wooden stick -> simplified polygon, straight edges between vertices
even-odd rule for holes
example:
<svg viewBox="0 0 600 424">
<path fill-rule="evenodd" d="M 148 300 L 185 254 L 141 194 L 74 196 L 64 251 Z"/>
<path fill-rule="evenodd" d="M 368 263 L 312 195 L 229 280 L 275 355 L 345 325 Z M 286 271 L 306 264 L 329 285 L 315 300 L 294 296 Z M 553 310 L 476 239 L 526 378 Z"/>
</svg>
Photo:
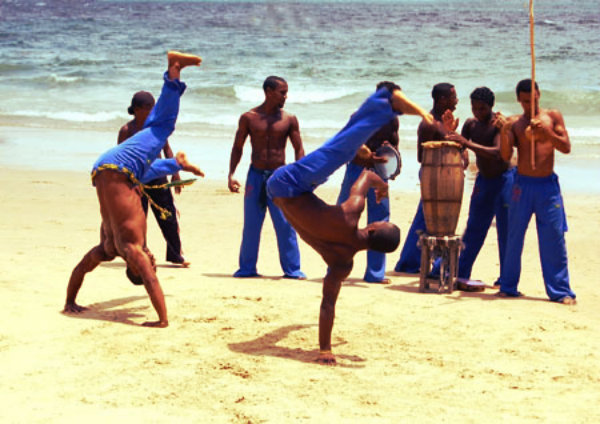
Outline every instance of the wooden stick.
<svg viewBox="0 0 600 424">
<path fill-rule="evenodd" d="M 534 28 L 535 24 L 534 17 L 534 0 L 530 0 L 529 5 L 530 36 L 531 58 L 531 86 L 532 84 L 531 93 L 531 113 L 530 122 L 535 116 L 535 100 L 537 93 L 535 89 L 535 51 Z M 531 166 L 534 171 L 536 167 L 535 164 L 535 141 L 532 128 L 531 135 Z"/>
</svg>

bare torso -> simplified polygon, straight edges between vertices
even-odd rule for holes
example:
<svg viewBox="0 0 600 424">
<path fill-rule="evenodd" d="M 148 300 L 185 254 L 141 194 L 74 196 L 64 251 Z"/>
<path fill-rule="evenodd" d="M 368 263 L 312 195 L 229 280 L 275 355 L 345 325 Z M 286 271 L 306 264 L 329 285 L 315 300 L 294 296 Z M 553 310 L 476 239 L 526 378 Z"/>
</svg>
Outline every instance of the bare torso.
<svg viewBox="0 0 600 424">
<path fill-rule="evenodd" d="M 487 122 L 482 122 L 473 118 L 469 118 L 465 123 L 462 130 L 462 136 L 482 146 L 489 147 L 494 147 L 496 142 L 496 137 L 499 132 L 498 128 L 492 124 L 491 120 Z M 495 178 L 499 176 L 508 169 L 508 164 L 500 157 L 499 152 L 496 156 L 481 154 L 473 149 L 476 156 L 476 161 L 478 169 L 481 175 L 487 178 Z"/>
<path fill-rule="evenodd" d="M 525 115 L 521 115 L 512 125 L 512 133 L 515 139 L 514 143 L 517 148 L 518 154 L 518 171 L 521 175 L 537 177 L 543 177 L 551 175 L 554 170 L 554 166 L 555 146 L 550 135 L 541 129 L 534 131 L 535 165 L 535 170 L 532 166 L 531 159 L 531 140 L 526 134 L 527 127 L 529 126 L 529 120 Z M 540 121 L 542 126 L 562 134 L 567 134 L 562 123 L 562 117 L 559 118 L 560 112 L 552 110 L 541 109 L 536 119 Z"/>
<path fill-rule="evenodd" d="M 259 106 L 245 113 L 241 119 L 247 119 L 248 131 L 252 148 L 251 161 L 252 165 L 256 168 L 264 170 L 273 170 L 285 164 L 285 150 L 286 142 L 291 133 L 297 125 L 296 117 L 282 110 L 274 114 L 265 114 Z"/>
</svg>

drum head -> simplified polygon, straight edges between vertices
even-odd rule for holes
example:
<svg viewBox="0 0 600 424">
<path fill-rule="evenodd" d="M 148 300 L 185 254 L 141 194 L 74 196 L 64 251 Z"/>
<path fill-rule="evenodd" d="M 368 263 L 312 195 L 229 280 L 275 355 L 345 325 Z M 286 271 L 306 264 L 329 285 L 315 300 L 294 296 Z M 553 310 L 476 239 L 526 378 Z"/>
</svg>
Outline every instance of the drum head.
<svg viewBox="0 0 600 424">
<path fill-rule="evenodd" d="M 391 179 L 393 180 L 396 176 L 400 174 L 401 166 L 401 158 L 399 152 L 394 148 L 390 145 L 384 144 L 377 149 L 376 154 L 378 156 L 387 158 L 387 162 L 379 163 L 375 163 L 374 168 L 375 172 L 384 180 Z"/>
</svg>

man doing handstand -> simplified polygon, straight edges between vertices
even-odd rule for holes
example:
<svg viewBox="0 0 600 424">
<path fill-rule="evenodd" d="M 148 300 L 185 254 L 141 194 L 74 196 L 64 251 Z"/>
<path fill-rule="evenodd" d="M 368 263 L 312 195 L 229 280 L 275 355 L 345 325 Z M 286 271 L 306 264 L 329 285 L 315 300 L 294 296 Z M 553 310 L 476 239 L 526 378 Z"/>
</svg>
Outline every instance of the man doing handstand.
<svg viewBox="0 0 600 424">
<path fill-rule="evenodd" d="M 168 70 L 165 74 L 163 87 L 159 98 L 146 121 L 143 129 L 121 144 L 114 147 L 100 156 L 94 165 L 92 173 L 92 182 L 96 187 L 102 219 L 100 243 L 89 251 L 73 270 L 69 281 L 64 313 L 77 313 L 87 309 L 76 304 L 75 300 L 86 273 L 90 272 L 103 261 L 110 261 L 120 255 L 127 263 L 127 275 L 132 281 L 141 280 L 159 317 L 159 321 L 143 323 L 145 326 L 160 327 L 168 326 L 167 312 L 163 293 L 156 275 L 153 257 L 146 246 L 146 219 L 140 200 L 140 192 L 144 184 L 154 179 L 183 170 L 202 176 L 202 171 L 188 162 L 184 153 L 180 152 L 173 159 L 157 159 L 166 141 L 174 130 L 179 108 L 180 98 L 187 86 L 179 80 L 181 68 L 192 65 L 200 66 L 201 57 L 175 52 L 168 52 Z"/>
<path fill-rule="evenodd" d="M 377 200 L 387 196 L 388 185 L 372 171 L 364 170 L 351 189 L 348 199 L 339 205 L 327 205 L 312 192 L 337 169 L 354 158 L 359 148 L 380 128 L 399 114 L 415 114 L 431 121 L 431 116 L 404 96 L 397 85 L 391 85 L 380 89 L 366 100 L 341 131 L 318 149 L 297 161 L 277 169 L 267 182 L 267 192 L 300 236 L 320 254 L 329 267 L 323 283 L 323 296 L 320 309 L 319 328 L 320 355 L 316 361 L 326 364 L 335 364 L 336 360 L 331 351 L 331 336 L 335 312 L 335 304 L 343 281 L 351 272 L 353 265 L 353 257 L 360 250 L 369 249 L 385 252 L 395 251 L 399 243 L 400 235 L 398 227 L 388 222 L 373 222 L 363 229 L 358 228 L 359 218 L 365 206 L 365 195 L 372 186 L 375 190 Z"/>
</svg>

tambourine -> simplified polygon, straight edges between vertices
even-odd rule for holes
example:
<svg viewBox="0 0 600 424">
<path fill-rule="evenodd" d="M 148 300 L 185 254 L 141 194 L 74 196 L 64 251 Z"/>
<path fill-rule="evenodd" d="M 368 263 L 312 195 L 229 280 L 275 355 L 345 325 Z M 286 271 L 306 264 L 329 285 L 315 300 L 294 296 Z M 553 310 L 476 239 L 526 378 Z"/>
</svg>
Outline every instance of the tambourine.
<svg viewBox="0 0 600 424">
<path fill-rule="evenodd" d="M 383 144 L 376 151 L 376 156 L 387 158 L 387 162 L 377 162 L 374 166 L 374 170 L 383 180 L 390 179 L 392 180 L 400 174 L 402 163 L 400 153 L 395 148 L 388 144 Z"/>
</svg>

